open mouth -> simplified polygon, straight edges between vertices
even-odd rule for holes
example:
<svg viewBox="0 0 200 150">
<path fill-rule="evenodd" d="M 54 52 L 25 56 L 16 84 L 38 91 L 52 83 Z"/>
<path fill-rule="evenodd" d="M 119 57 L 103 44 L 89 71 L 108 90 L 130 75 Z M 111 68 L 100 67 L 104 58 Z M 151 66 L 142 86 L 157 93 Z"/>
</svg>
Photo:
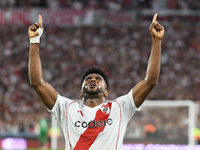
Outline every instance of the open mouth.
<svg viewBox="0 0 200 150">
<path fill-rule="evenodd" d="M 94 88 L 98 85 L 95 83 L 90 83 L 89 86 L 90 88 Z"/>
</svg>

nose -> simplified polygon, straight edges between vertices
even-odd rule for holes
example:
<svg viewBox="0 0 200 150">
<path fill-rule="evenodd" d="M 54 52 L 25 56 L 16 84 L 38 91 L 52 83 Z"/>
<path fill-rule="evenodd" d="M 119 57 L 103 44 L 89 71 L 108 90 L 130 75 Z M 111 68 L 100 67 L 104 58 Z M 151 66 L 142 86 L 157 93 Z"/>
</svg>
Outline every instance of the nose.
<svg viewBox="0 0 200 150">
<path fill-rule="evenodd" d="M 96 79 L 95 78 L 91 78 L 91 82 L 96 82 Z"/>
</svg>

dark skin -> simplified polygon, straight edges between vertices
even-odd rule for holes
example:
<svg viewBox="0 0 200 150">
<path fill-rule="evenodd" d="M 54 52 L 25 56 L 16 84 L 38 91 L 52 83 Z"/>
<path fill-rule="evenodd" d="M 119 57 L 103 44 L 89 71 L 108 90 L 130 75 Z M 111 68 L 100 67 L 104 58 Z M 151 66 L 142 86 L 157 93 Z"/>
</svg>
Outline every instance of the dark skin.
<svg viewBox="0 0 200 150">
<path fill-rule="evenodd" d="M 156 84 L 158 79 L 160 70 L 161 46 L 161 41 L 164 35 L 164 28 L 156 21 L 157 17 L 157 12 L 153 18 L 152 22 L 149 29 L 152 37 L 152 47 L 145 78 L 132 88 L 132 94 L 135 104 L 138 109 L 147 97 L 150 92 Z M 39 43 L 32 44 L 31 42 L 30 46 L 29 59 L 29 73 L 30 83 L 33 87 L 46 107 L 51 110 L 53 107 L 56 101 L 58 93 L 49 83 L 45 82 L 43 77 L 42 68 L 39 52 Z M 84 106 L 85 105 L 92 108 L 101 104 L 105 102 L 108 95 L 107 85 L 104 80 L 100 75 L 96 74 L 89 74 L 85 79 L 82 86 L 80 93 Z M 29 27 L 28 33 L 30 38 L 34 37 L 38 35 L 37 30 L 38 27 L 44 29 L 42 25 L 42 17 L 43 16 L 39 15 L 39 21 Z"/>
<path fill-rule="evenodd" d="M 82 85 L 82 89 L 80 93 L 80 97 L 82 97 L 83 103 L 85 105 L 90 107 L 94 107 L 101 104 L 101 103 L 105 103 L 106 100 L 105 99 L 108 95 L 107 85 L 106 84 L 102 76 L 94 73 L 95 74 L 91 74 L 86 77 Z"/>
</svg>

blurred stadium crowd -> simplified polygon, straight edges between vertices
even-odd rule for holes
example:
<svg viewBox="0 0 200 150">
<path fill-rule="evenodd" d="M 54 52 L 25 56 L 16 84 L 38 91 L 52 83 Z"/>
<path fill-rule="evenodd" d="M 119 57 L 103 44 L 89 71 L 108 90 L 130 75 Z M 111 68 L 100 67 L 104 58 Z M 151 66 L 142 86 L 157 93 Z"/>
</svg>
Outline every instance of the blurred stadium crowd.
<svg viewBox="0 0 200 150">
<path fill-rule="evenodd" d="M 109 100 L 115 99 L 116 97 L 127 93 L 135 84 L 144 79 L 148 60 L 151 48 L 151 36 L 147 27 L 135 26 L 136 27 L 106 26 L 100 27 L 72 27 L 66 28 L 46 27 L 41 39 L 40 50 L 45 80 L 48 82 L 62 95 L 72 99 L 79 99 L 80 83 L 81 77 L 84 71 L 91 67 L 98 67 L 105 71 L 109 79 Z M 0 135 L 12 133 L 13 134 L 24 133 L 35 134 L 36 121 L 42 117 L 50 118 L 50 115 L 29 83 L 28 72 L 29 39 L 27 34 L 28 26 L 23 26 L 19 27 L 13 26 L 4 26 L 0 28 L 0 88 Z M 185 100 L 190 99 L 195 101 L 199 101 L 200 95 L 200 60 L 200 26 L 182 26 L 175 23 L 171 26 L 165 26 L 165 35 L 162 42 L 162 63 L 160 77 L 158 83 L 147 99 L 154 100 Z M 74 8 L 75 7 L 84 8 L 91 7 L 92 4 L 98 5 L 98 9 L 107 9 L 106 4 L 113 2 L 114 3 L 120 4 L 120 9 L 127 9 L 136 7 L 132 0 L 103 0 L 105 1 L 91 0 L 74 1 L 70 0 L 60 0 L 55 4 L 51 4 L 53 6 Z M 179 109 L 173 110 L 173 114 L 181 114 L 181 116 L 164 117 L 154 122 L 157 123 L 157 129 L 161 128 L 160 123 L 167 122 L 172 119 L 177 121 L 179 127 L 172 131 L 166 136 L 170 137 L 179 135 L 186 136 L 186 124 L 182 124 L 185 120 L 182 115 L 187 116 L 188 111 L 182 111 Z M 49 7 L 48 1 L 39 0 L 35 1 L 13 0 L 4 0 L 0 2 L 0 8 L 30 6 L 37 6 Z M 187 8 L 195 9 L 200 7 L 200 2 L 196 0 L 192 1 L 167 0 L 168 8 L 181 9 Z M 151 0 L 138 0 L 137 5 L 143 7 L 153 7 Z M 135 128 L 144 126 L 142 121 L 132 125 L 127 131 L 131 131 L 134 126 Z M 163 131 L 159 134 L 169 131 L 173 124 L 169 124 L 166 126 L 162 127 Z M 169 110 L 163 110 L 162 114 L 168 115 Z M 153 111 L 151 116 L 155 115 L 161 111 Z M 143 131 L 137 133 L 143 134 Z M 75 5 L 75 2 L 80 3 Z"/>
<path fill-rule="evenodd" d="M 157 0 L 1 0 L 0 3 L 0 8 L 19 7 L 40 7 L 54 9 L 64 8 L 73 9 L 102 9 L 120 11 L 125 10 L 146 9 L 156 8 L 157 7 L 163 5 L 163 7 L 167 7 L 169 9 L 179 9 L 177 10 L 184 9 L 199 10 L 200 6 L 200 2 L 197 0 L 161 0 L 163 1 Z"/>
</svg>

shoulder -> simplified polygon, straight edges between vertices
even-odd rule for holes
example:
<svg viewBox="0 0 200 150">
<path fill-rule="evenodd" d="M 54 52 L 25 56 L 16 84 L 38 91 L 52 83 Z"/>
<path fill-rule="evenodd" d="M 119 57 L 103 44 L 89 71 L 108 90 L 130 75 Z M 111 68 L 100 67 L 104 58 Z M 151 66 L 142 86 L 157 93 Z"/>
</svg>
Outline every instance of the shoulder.
<svg viewBox="0 0 200 150">
<path fill-rule="evenodd" d="M 74 101 L 64 96 L 61 96 L 59 93 L 56 101 L 52 110 L 56 108 L 62 108 L 67 109 L 67 107 L 73 103 L 77 102 L 75 101 Z"/>
<path fill-rule="evenodd" d="M 137 109 L 136 104 L 135 106 L 134 100 L 132 94 L 132 90 L 130 90 L 129 93 L 128 93 L 117 98 L 116 98 L 114 102 L 118 103 L 119 106 L 125 109 L 129 109 L 139 110 L 141 109 Z"/>
<path fill-rule="evenodd" d="M 121 96 L 115 99 L 116 102 L 120 104 L 123 103 L 128 103 L 128 102 L 132 103 L 134 101 L 133 98 L 132 94 L 132 90 L 131 90 L 126 94 Z"/>
</svg>

